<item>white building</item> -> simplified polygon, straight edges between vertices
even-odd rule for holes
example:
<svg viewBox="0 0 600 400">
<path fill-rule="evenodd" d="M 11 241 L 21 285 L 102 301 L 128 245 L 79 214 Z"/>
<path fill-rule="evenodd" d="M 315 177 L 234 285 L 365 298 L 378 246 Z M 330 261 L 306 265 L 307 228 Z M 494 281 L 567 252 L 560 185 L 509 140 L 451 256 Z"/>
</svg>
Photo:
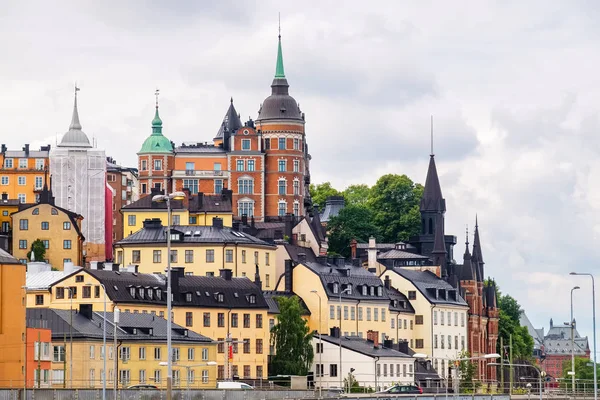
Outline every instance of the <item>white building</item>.
<svg viewBox="0 0 600 400">
<path fill-rule="evenodd" d="M 105 213 L 106 159 L 104 151 L 94 148 L 83 131 L 79 119 L 77 104 L 77 89 L 76 87 L 72 120 L 68 131 L 63 136 L 59 144 L 50 152 L 50 165 L 52 188 L 56 205 L 84 216 L 81 229 L 85 239 L 86 260 L 105 260 Z"/>
<path fill-rule="evenodd" d="M 376 390 L 383 390 L 397 383 L 406 384 L 414 384 L 413 373 L 415 361 L 412 357 L 395 349 L 383 347 L 378 340 L 378 332 L 371 332 L 367 340 L 353 336 L 341 338 L 342 356 L 342 362 L 340 367 L 339 337 L 314 335 L 312 342 L 315 350 L 312 369 L 314 373 L 315 385 L 324 389 L 331 388 L 338 388 L 343 385 L 343 381 L 353 369 L 352 374 L 361 386 L 370 387 Z M 319 343 L 321 338 L 322 348 Z"/>
</svg>

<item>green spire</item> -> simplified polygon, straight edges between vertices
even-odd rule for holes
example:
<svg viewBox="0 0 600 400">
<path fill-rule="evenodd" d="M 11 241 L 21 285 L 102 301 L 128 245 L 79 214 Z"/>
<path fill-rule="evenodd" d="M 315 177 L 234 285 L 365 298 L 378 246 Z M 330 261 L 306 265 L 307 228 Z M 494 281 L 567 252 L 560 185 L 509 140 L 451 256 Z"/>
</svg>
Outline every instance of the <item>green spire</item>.
<svg viewBox="0 0 600 400">
<path fill-rule="evenodd" d="M 158 107 L 159 106 L 156 106 L 155 115 L 153 120 L 152 121 L 152 135 L 162 135 L 162 121 L 159 116 Z"/>
<path fill-rule="evenodd" d="M 281 35 L 279 35 L 278 50 L 276 68 L 275 79 L 282 78 L 280 79 L 285 79 L 284 67 L 283 62 L 282 52 L 281 39 Z"/>
</svg>

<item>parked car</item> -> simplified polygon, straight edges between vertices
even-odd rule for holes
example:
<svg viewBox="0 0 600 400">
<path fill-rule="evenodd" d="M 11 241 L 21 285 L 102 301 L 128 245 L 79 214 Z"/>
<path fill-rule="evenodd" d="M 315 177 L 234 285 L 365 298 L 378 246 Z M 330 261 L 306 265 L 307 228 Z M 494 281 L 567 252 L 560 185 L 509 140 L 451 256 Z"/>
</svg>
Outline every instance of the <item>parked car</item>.
<svg viewBox="0 0 600 400">
<path fill-rule="evenodd" d="M 421 387 L 414 385 L 395 385 L 383 391 L 378 392 L 376 393 L 383 394 L 423 394 L 423 390 Z"/>
<path fill-rule="evenodd" d="M 132 385 L 127 387 L 127 389 L 138 389 L 143 390 L 141 389 L 148 390 L 157 390 L 158 388 L 157 386 L 149 384 L 139 384 L 135 385 Z"/>
<path fill-rule="evenodd" d="M 221 382 L 217 382 L 217 389 L 232 390 L 230 389 L 247 390 L 254 390 L 254 387 L 245 383 L 241 382 L 229 381 L 223 381 Z"/>
</svg>

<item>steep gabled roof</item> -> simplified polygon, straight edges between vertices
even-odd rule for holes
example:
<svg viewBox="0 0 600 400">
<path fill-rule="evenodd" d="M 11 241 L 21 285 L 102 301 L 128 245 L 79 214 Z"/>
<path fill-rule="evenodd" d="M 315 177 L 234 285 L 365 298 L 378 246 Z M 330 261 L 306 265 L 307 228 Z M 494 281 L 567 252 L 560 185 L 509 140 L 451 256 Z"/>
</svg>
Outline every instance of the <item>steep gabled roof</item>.
<svg viewBox="0 0 600 400">
<path fill-rule="evenodd" d="M 384 347 L 381 345 L 375 347 L 373 343 L 362 338 L 354 336 L 348 337 L 346 336 L 341 338 L 341 343 L 342 348 L 362 354 L 371 357 L 399 358 L 406 359 L 412 359 L 412 356 L 406 354 L 394 349 Z M 340 342 L 339 338 L 326 335 L 314 336 L 314 339 L 320 339 L 328 343 L 338 346 Z"/>
<path fill-rule="evenodd" d="M 435 304 L 448 304 L 462 306 L 466 306 L 467 304 L 456 288 L 452 287 L 449 283 L 438 277 L 433 273 L 428 270 L 421 271 L 397 267 L 390 270 L 410 281 L 429 302 Z"/>
<path fill-rule="evenodd" d="M 215 139 L 221 138 L 222 140 L 225 136 L 224 133 L 233 133 L 243 126 L 239 116 L 233 104 L 233 99 L 231 98 L 229 107 L 225 115 L 221 125 L 215 137 Z"/>
<path fill-rule="evenodd" d="M 420 205 L 420 211 L 430 211 L 445 212 L 446 210 L 445 199 L 443 198 L 434 157 L 432 153 L 430 160 L 423 194 Z"/>
</svg>

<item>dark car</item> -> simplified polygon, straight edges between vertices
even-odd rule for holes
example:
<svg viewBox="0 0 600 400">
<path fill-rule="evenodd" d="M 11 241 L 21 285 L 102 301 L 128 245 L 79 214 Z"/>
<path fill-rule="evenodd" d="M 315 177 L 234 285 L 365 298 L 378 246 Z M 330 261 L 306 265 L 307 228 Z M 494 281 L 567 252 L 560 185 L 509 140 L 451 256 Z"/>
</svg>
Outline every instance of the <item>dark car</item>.
<svg viewBox="0 0 600 400">
<path fill-rule="evenodd" d="M 422 394 L 423 392 L 422 388 L 415 385 L 395 385 L 383 391 L 377 393 L 384 394 Z"/>
</svg>

